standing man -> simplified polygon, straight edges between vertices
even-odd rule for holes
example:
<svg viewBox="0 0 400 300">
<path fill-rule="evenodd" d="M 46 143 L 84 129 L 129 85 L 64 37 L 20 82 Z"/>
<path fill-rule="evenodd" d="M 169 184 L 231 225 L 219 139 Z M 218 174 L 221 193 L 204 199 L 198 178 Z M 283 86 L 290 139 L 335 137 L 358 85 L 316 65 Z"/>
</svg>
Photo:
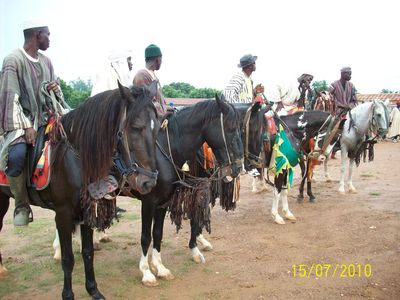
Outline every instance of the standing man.
<svg viewBox="0 0 400 300">
<path fill-rule="evenodd" d="M 341 78 L 330 85 L 329 91 L 333 98 L 335 105 L 335 115 L 340 116 L 345 113 L 347 108 L 349 109 L 353 108 L 357 104 L 356 91 L 354 85 L 350 82 L 352 73 L 351 67 L 343 67 L 341 70 Z M 346 108 L 340 107 L 338 106 L 345 106 Z"/>
<path fill-rule="evenodd" d="M 130 87 L 132 84 L 132 80 L 131 71 L 133 65 L 131 59 L 131 50 L 125 51 L 113 51 L 109 54 L 107 64 L 105 67 L 96 74 L 91 93 L 91 97 L 97 94 L 108 90 L 112 90 L 118 88 L 118 80 L 123 86 Z"/>
<path fill-rule="evenodd" d="M 161 118 L 166 114 L 167 110 L 167 106 L 162 91 L 161 85 L 158 79 L 155 74 L 155 71 L 158 71 L 160 69 L 162 62 L 162 54 L 160 48 L 154 44 L 150 44 L 145 50 L 145 59 L 146 65 L 145 69 L 142 69 L 137 72 L 133 80 L 133 85 L 136 86 L 141 87 L 145 85 L 148 85 L 155 80 L 157 81 L 158 90 L 157 91 L 157 95 L 154 97 L 153 102 L 156 108 L 159 118 Z"/>
<path fill-rule="evenodd" d="M 39 50 L 44 51 L 48 49 L 50 32 L 48 26 L 37 21 L 32 21 L 24 23 L 24 44 L 22 48 L 15 50 L 4 59 L 0 77 L 0 134 L 4 138 L 4 142 L 0 158 L 1 169 L 5 171 L 10 184 L 10 188 L 15 200 L 14 226 L 28 226 L 30 209 L 26 183 L 26 175 L 24 171 L 28 147 L 34 147 L 38 128 L 48 123 L 48 111 L 59 112 L 59 108 L 52 108 L 45 99 L 53 91 L 57 100 L 65 107 L 61 90 L 55 76 L 52 63 L 49 58 L 42 54 Z"/>
<path fill-rule="evenodd" d="M 257 56 L 249 54 L 243 56 L 240 60 L 238 67 L 242 68 L 242 70 L 233 76 L 227 86 L 222 92 L 227 102 L 234 103 L 252 103 L 254 98 L 253 86 L 253 82 L 251 78 L 251 74 L 256 70 L 256 64 Z"/>
</svg>

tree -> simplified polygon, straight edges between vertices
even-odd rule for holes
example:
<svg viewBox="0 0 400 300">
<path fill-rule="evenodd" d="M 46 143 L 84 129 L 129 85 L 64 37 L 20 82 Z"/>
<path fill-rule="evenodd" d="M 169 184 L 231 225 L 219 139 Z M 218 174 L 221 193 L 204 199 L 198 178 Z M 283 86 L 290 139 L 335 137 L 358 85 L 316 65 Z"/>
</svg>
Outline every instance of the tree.
<svg viewBox="0 0 400 300">
<path fill-rule="evenodd" d="M 61 89 L 64 95 L 65 101 L 73 108 L 77 107 L 80 103 L 86 100 L 90 95 L 92 87 L 92 84 L 89 79 L 89 81 L 85 81 L 80 78 L 76 80 L 70 81 L 68 85 L 64 80 L 60 79 L 60 83 Z"/>
<path fill-rule="evenodd" d="M 400 93 L 400 91 L 394 91 L 387 89 L 382 89 L 381 93 L 387 94 L 390 93 Z"/>
<path fill-rule="evenodd" d="M 316 81 L 312 83 L 312 87 L 314 88 L 315 92 L 329 91 L 328 90 L 329 88 L 326 80 L 321 80 L 323 81 Z"/>
<path fill-rule="evenodd" d="M 191 85 L 187 83 L 179 82 L 175 83 L 172 83 L 168 85 L 163 86 L 163 92 L 166 98 L 214 98 L 216 93 L 221 93 L 218 90 L 210 88 L 202 88 L 198 89 Z"/>
</svg>

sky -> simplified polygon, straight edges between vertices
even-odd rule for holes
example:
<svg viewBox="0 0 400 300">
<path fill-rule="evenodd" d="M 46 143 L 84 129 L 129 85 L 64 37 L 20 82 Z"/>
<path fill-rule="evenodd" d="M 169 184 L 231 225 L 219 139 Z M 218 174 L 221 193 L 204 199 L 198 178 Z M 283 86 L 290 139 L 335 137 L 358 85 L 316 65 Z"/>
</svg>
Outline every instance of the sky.
<svg viewBox="0 0 400 300">
<path fill-rule="evenodd" d="M 294 81 L 303 73 L 312 73 L 315 80 L 325 80 L 329 83 L 340 78 L 340 70 L 344 65 L 352 68 L 352 81 L 359 93 L 379 93 L 383 89 L 400 91 L 400 25 L 398 17 L 400 0 L 241 0 L 203 0 L 199 1 L 181 0 L 154 0 L 150 1 L 122 0 L 103 1 L 81 0 L 0 0 L 0 61 L 15 48 L 23 47 L 22 27 L 25 20 L 40 19 L 47 21 L 50 31 L 50 47 L 44 54 L 51 58 L 57 75 L 68 82 L 80 78 L 85 80 L 92 79 L 99 67 L 103 65 L 110 51 L 131 49 L 135 72 L 144 67 L 144 49 L 150 44 L 158 44 L 163 54 L 163 63 L 157 75 L 163 85 L 175 82 L 186 82 L 197 88 L 209 87 L 222 90 L 234 74 L 240 70 L 237 66 L 241 57 L 246 54 L 258 55 L 257 69 L 252 75 L 254 83 L 263 83 L 267 89 L 272 88 L 278 83 Z"/>
</svg>

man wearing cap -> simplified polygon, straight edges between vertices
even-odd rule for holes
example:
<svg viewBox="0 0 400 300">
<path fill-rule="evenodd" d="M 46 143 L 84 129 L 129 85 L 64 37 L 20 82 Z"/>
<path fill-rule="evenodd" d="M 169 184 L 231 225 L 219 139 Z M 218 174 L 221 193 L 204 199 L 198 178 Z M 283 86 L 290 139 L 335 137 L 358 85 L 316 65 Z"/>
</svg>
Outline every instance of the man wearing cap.
<svg viewBox="0 0 400 300">
<path fill-rule="evenodd" d="M 92 86 L 91 97 L 97 94 L 108 90 L 112 90 L 118 88 L 118 80 L 123 86 L 129 87 L 132 85 L 132 81 L 131 72 L 132 68 L 131 55 L 132 55 L 130 50 L 125 50 L 117 51 L 113 50 L 115 51 L 111 51 L 108 57 L 106 65 L 96 75 Z"/>
<path fill-rule="evenodd" d="M 253 87 L 253 83 L 251 78 L 251 74 L 256 70 L 256 64 L 257 56 L 249 54 L 243 56 L 240 60 L 238 67 L 242 68 L 242 70 L 233 76 L 230 81 L 226 87 L 222 92 L 226 100 L 231 103 L 252 103 L 254 98 Z"/>
<path fill-rule="evenodd" d="M 341 69 L 341 78 L 330 85 L 329 91 L 332 96 L 336 106 L 335 113 L 336 116 L 341 116 L 347 109 L 350 109 L 357 105 L 357 101 L 356 94 L 356 90 L 354 86 L 350 81 L 352 72 L 350 67 L 345 67 Z M 340 107 L 338 106 L 344 106 L 347 108 Z"/>
<path fill-rule="evenodd" d="M 0 169 L 5 171 L 10 184 L 10 188 L 15 200 L 14 226 L 24 226 L 29 224 L 29 202 L 24 171 L 28 147 L 35 146 L 36 137 L 38 128 L 47 124 L 48 111 L 49 107 L 46 103 L 46 97 L 50 97 L 50 91 L 54 92 L 56 99 L 65 107 L 65 103 L 54 73 L 53 66 L 49 58 L 42 54 L 39 50 L 45 51 L 49 46 L 49 37 L 50 33 L 47 25 L 38 21 L 32 21 L 24 23 L 24 44 L 22 48 L 15 50 L 4 59 L 0 79 L 0 135 L 5 139 L 0 155 Z M 55 107 L 53 111 L 60 112 Z"/>
<path fill-rule="evenodd" d="M 133 80 L 133 85 L 136 86 L 141 87 L 145 85 L 148 85 L 155 80 L 158 82 L 158 87 L 157 94 L 153 100 L 153 102 L 156 108 L 159 118 L 161 118 L 166 114 L 167 110 L 167 106 L 162 91 L 161 85 L 158 79 L 155 74 L 155 71 L 158 71 L 160 69 L 162 62 L 162 54 L 160 48 L 154 44 L 150 44 L 145 50 L 145 59 L 146 65 L 145 69 L 142 69 L 137 72 Z"/>
</svg>

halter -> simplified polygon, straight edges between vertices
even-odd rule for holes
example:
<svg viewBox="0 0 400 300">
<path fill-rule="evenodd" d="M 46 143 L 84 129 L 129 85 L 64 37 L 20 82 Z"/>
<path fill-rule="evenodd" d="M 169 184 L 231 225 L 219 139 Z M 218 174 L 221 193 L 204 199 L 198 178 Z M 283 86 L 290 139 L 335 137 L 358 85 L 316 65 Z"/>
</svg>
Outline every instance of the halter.
<svg viewBox="0 0 400 300">
<path fill-rule="evenodd" d="M 140 167 L 136 161 L 135 157 L 132 158 L 130 153 L 125 130 L 124 131 L 126 120 L 126 108 L 125 106 L 122 116 L 117 134 L 117 149 L 116 154 L 113 158 L 114 165 L 123 177 L 125 178 L 135 173 L 138 173 L 149 177 L 157 180 L 158 174 L 158 170 L 154 171 L 148 170 L 144 168 Z M 129 165 L 126 164 L 122 156 L 120 149 L 122 149 L 128 157 Z"/>
</svg>

